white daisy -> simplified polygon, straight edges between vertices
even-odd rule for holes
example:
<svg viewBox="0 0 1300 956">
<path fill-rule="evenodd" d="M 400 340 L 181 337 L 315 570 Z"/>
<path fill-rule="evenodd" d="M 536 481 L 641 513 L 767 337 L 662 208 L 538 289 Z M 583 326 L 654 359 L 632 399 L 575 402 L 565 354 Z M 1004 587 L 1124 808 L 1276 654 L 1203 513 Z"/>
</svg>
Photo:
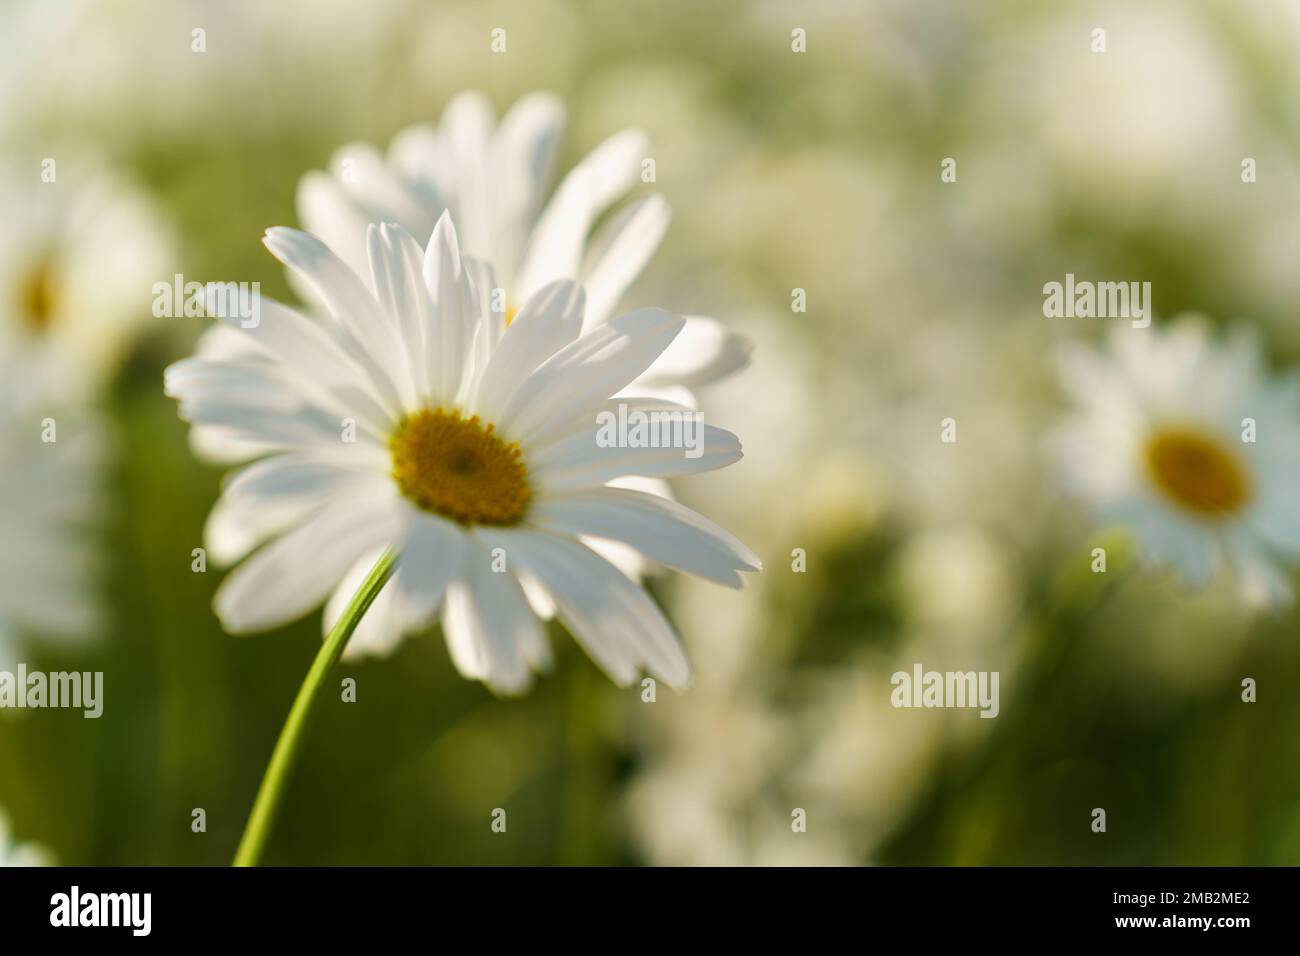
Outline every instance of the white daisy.
<svg viewBox="0 0 1300 956">
<path fill-rule="evenodd" d="M 1292 588 L 1282 563 L 1300 557 L 1300 502 L 1295 493 L 1300 466 L 1300 376 L 1268 377 L 1255 338 L 1241 332 L 1224 344 L 1214 342 L 1201 322 L 1187 319 L 1171 328 L 1116 328 L 1105 351 L 1073 344 L 1062 352 L 1063 385 L 1079 407 L 1054 437 L 1067 481 L 1094 504 L 1102 516 L 1133 528 L 1146 559 L 1174 566 L 1187 584 L 1202 585 L 1220 568 L 1232 570 L 1244 597 L 1263 604 L 1289 600 Z"/>
<path fill-rule="evenodd" d="M 27 352 L 0 353 L 0 670 L 17 663 L 18 637 L 33 636 L 52 641 L 77 641 L 92 636 L 97 622 L 97 606 L 91 585 L 92 544 L 84 527 L 95 514 L 97 481 L 104 452 L 93 421 L 60 403 L 49 356 Z"/>
<path fill-rule="evenodd" d="M 595 222 L 639 181 L 649 142 L 640 130 L 628 129 L 611 136 L 571 170 L 544 204 L 565 121 L 564 105 L 552 94 L 537 92 L 521 97 L 497 124 L 491 104 L 480 92 L 465 92 L 450 101 L 439 124 L 411 126 L 395 136 L 386 157 L 369 144 L 352 144 L 337 151 L 330 173 L 308 172 L 299 186 L 298 210 L 306 230 L 320 237 L 360 274 L 366 269 L 365 224 L 396 221 L 423 242 L 444 210 L 450 210 L 459 230 L 465 255 L 487 263 L 479 286 L 500 290 L 493 305 L 505 312 L 507 325 L 522 303 L 554 279 L 576 279 L 588 293 L 584 329 L 589 332 L 615 314 L 620 299 L 657 250 L 669 223 L 669 208 L 661 195 L 653 194 L 622 206 L 591 236 Z M 638 380 L 638 387 L 699 386 L 734 373 L 748 364 L 749 344 L 713 318 L 688 315 L 682 334 Z"/>
<path fill-rule="evenodd" d="M 18 843 L 12 838 L 8 815 L 0 808 L 0 867 L 43 867 L 52 865 L 52 856 L 46 848 L 34 843 Z"/>
<path fill-rule="evenodd" d="M 645 591 L 578 539 L 587 535 L 623 543 L 654 560 L 734 587 L 760 563 L 747 547 L 708 520 L 675 502 L 610 484 L 621 476 L 671 477 L 724 467 L 742 457 L 738 439 L 724 430 L 706 426 L 701 456 L 688 458 L 683 449 L 599 447 L 596 415 L 667 348 L 685 322 L 656 308 L 620 316 L 581 336 L 585 293 L 570 279 L 547 284 L 526 300 L 508 328 L 472 278 L 448 214 L 442 215 L 425 250 L 399 225 L 368 226 L 369 285 L 317 238 L 288 228 L 269 229 L 265 243 L 325 305 L 328 315 L 318 319 L 263 299 L 259 325 L 241 331 L 258 352 L 210 350 L 167 369 L 166 392 L 180 400 L 180 415 L 248 456 L 267 455 L 228 481 L 206 529 L 209 554 L 220 562 L 245 561 L 222 583 L 215 610 L 230 632 L 260 631 L 297 618 L 335 591 L 334 612 L 385 548 L 400 552 L 398 569 L 348 645 L 351 654 L 392 646 L 403 634 L 440 618 L 452 657 L 460 672 L 504 692 L 522 692 L 550 657 L 536 613 L 554 610 L 595 661 L 619 684 L 629 684 L 642 668 L 680 689 L 690 680 L 690 666 L 667 620 Z M 620 399 L 641 408 L 678 408 L 660 400 Z"/>
<path fill-rule="evenodd" d="M 29 170 L 0 169 L 0 204 L 5 209 L 6 229 L 0 232 L 0 348 L 32 348 L 50 353 L 60 362 L 57 377 L 65 394 L 78 399 L 89 397 L 114 373 L 141 327 L 153 320 L 153 284 L 170 278 L 171 232 L 150 200 L 133 186 L 78 154 L 54 150 L 53 182 L 42 181 L 42 167 L 34 162 Z"/>
</svg>

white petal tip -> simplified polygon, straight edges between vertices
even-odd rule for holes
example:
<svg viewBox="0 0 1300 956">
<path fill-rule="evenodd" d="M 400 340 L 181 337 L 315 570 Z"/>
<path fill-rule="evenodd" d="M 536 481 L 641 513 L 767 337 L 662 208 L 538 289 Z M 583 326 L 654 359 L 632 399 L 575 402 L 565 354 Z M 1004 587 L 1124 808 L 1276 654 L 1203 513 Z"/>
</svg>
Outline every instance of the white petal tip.
<svg viewBox="0 0 1300 956">
<path fill-rule="evenodd" d="M 682 678 L 673 679 L 665 678 L 660 678 L 665 683 L 676 693 L 679 695 L 685 694 L 691 687 L 694 681 L 694 677 L 693 673 L 688 673 Z"/>
</svg>

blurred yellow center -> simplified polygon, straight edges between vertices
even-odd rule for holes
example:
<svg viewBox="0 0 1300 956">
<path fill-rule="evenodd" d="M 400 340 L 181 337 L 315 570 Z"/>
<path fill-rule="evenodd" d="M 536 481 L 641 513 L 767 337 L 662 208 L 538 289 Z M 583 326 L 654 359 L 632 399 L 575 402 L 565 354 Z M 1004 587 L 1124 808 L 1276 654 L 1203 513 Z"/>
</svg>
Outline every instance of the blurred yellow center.
<svg viewBox="0 0 1300 956">
<path fill-rule="evenodd" d="M 517 315 L 518 311 L 517 307 L 512 304 L 507 304 L 507 307 L 505 315 L 505 325 L 508 327 Z"/>
<path fill-rule="evenodd" d="M 1169 428 L 1155 433 L 1148 441 L 1145 451 L 1146 463 L 1153 480 L 1162 493 L 1183 508 L 1201 517 L 1216 518 L 1226 517 L 1240 510 L 1250 496 L 1250 480 L 1241 457 L 1220 440 L 1189 429 Z"/>
<path fill-rule="evenodd" d="M 394 476 L 403 494 L 421 508 L 466 525 L 513 525 L 522 520 L 532 496 L 519 445 L 501 440 L 492 424 L 484 425 L 477 415 L 466 419 L 457 411 L 447 412 L 441 409 L 422 410 L 405 417 L 390 440 Z"/>
<path fill-rule="evenodd" d="M 54 317 L 57 306 L 56 286 L 53 266 L 49 258 L 41 258 L 25 277 L 19 291 L 19 303 L 20 313 L 31 329 L 39 333 L 48 329 Z"/>
</svg>

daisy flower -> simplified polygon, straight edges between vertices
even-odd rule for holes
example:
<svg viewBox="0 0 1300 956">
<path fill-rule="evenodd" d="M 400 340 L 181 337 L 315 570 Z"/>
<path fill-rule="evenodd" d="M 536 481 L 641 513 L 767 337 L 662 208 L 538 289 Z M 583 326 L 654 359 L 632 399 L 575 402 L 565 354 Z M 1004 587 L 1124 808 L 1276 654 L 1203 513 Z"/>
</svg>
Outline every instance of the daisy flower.
<svg viewBox="0 0 1300 956">
<path fill-rule="evenodd" d="M 57 378 L 65 394 L 78 400 L 90 397 L 115 371 L 142 327 L 152 320 L 153 284 L 169 277 L 170 231 L 149 199 L 115 174 L 89 164 L 79 155 L 54 151 L 54 182 L 43 182 L 41 165 L 34 164 L 20 175 L 15 169 L 0 170 L 0 205 L 4 208 L 7 228 L 0 235 L 0 348 L 42 350 L 58 358 Z"/>
<path fill-rule="evenodd" d="M 736 538 L 683 505 L 610 483 L 624 476 L 672 477 L 720 468 L 742 457 L 736 436 L 706 425 L 700 456 L 688 458 L 683 449 L 601 447 L 596 416 L 623 401 L 642 409 L 682 410 L 662 399 L 614 398 L 666 350 L 686 323 L 661 309 L 645 309 L 611 319 L 583 335 L 585 293 L 572 279 L 557 280 L 534 291 L 508 325 L 473 278 L 483 273 L 462 256 L 449 213 L 442 214 L 425 249 L 400 225 L 371 225 L 365 230 L 369 265 L 364 279 L 316 237 L 288 228 L 269 229 L 264 242 L 325 307 L 319 318 L 262 299 L 260 323 L 252 329 L 227 320 L 246 337 L 245 348 L 223 352 L 215 346 L 166 370 L 166 392 L 180 401 L 180 416 L 257 460 L 226 482 L 207 529 L 209 553 L 218 562 L 244 561 L 224 581 L 215 599 L 215 611 L 232 634 L 267 629 L 301 616 L 334 592 L 337 613 L 382 554 L 397 554 L 395 571 L 352 643 L 390 648 L 405 633 L 440 619 L 452 659 L 461 673 L 504 693 L 522 693 L 550 658 L 539 615 L 555 612 L 596 663 L 619 685 L 629 685 L 643 669 L 677 689 L 690 682 L 691 669 L 670 624 L 645 591 L 583 542 L 585 536 L 616 541 L 655 561 L 734 587 L 760 563 Z"/>
<path fill-rule="evenodd" d="M 1061 365 L 1064 386 L 1077 407 L 1053 439 L 1068 483 L 1094 505 L 1101 517 L 1130 526 L 1139 540 L 1144 558 L 1173 567 L 1188 585 L 1201 586 L 1222 568 L 1234 573 L 1241 595 L 1254 603 L 1273 604 L 1289 601 L 1293 590 L 1284 564 L 1300 556 L 1300 509 L 1295 492 L 1296 475 L 1300 473 L 1300 377 L 1270 377 L 1264 368 L 1257 341 L 1243 332 L 1224 343 L 1213 341 L 1202 322 L 1187 319 L 1171 328 L 1116 328 L 1104 350 L 1074 345 L 1063 351 Z"/>
<path fill-rule="evenodd" d="M 451 99 L 439 124 L 410 126 L 395 137 L 386 156 L 368 144 L 352 144 L 337 151 L 329 173 L 309 172 L 300 183 L 297 208 L 305 229 L 321 238 L 359 273 L 366 268 L 365 226 L 372 222 L 397 222 L 423 243 L 444 210 L 450 210 L 459 230 L 465 255 L 480 261 L 479 287 L 496 291 L 491 303 L 510 322 L 523 302 L 555 279 L 575 279 L 588 295 L 583 329 L 588 332 L 616 314 L 619 301 L 656 251 L 669 225 L 669 207 L 661 195 L 653 194 L 622 206 L 593 234 L 594 223 L 638 182 L 650 146 L 641 130 L 626 129 L 605 140 L 565 176 L 547 202 L 547 189 L 565 124 L 564 105 L 553 95 L 537 91 L 519 99 L 497 123 L 492 106 L 480 92 L 465 92 Z M 638 389 L 700 386 L 732 374 L 747 365 L 750 345 L 711 317 L 687 316 L 681 335 L 638 379 Z"/>
<path fill-rule="evenodd" d="M 32 843 L 19 844 L 12 838 L 8 815 L 0 808 L 0 867 L 42 867 L 52 865 L 52 859 L 48 850 L 42 846 Z"/>
<path fill-rule="evenodd" d="M 98 616 L 91 583 L 92 544 L 85 535 L 85 524 L 96 514 L 96 486 L 104 451 L 92 421 L 69 411 L 53 393 L 58 391 L 49 355 L 0 352 L 0 669 L 9 669 L 17 662 L 18 636 L 34 635 L 49 641 L 83 640 L 94 631 Z"/>
</svg>

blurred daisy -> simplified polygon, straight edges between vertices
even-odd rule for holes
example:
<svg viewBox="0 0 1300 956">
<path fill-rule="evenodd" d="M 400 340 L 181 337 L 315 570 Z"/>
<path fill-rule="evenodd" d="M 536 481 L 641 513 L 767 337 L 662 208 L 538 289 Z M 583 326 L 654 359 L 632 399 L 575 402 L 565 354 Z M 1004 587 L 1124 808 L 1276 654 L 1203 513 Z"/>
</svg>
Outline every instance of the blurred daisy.
<svg viewBox="0 0 1300 956">
<path fill-rule="evenodd" d="M 1102 517 L 1132 527 L 1148 560 L 1173 566 L 1188 585 L 1201 586 L 1219 569 L 1234 573 L 1243 597 L 1265 605 L 1289 600 L 1292 590 L 1283 562 L 1300 558 L 1300 499 L 1296 495 L 1295 475 L 1300 474 L 1300 377 L 1270 377 L 1263 368 L 1257 341 L 1242 332 L 1223 345 L 1212 340 L 1202 323 L 1188 319 L 1170 329 L 1116 329 L 1104 350 L 1075 345 L 1063 351 L 1061 364 L 1064 386 L 1079 408 L 1054 437 L 1068 483 L 1094 504 Z"/>
<path fill-rule="evenodd" d="M 0 867 L 42 867 L 52 865 L 52 857 L 48 850 L 42 846 L 32 843 L 19 844 L 12 838 L 8 816 L 4 811 L 0 809 Z"/>
<path fill-rule="evenodd" d="M 653 194 L 620 207 L 592 236 L 593 224 L 638 182 L 649 145 L 643 132 L 629 128 L 608 138 L 572 169 L 544 203 L 565 122 L 565 110 L 557 97 L 539 91 L 520 98 L 498 123 L 491 105 L 481 93 L 465 92 L 451 99 L 438 126 L 416 125 L 397 134 L 386 157 L 367 144 L 352 144 L 337 151 L 329 174 L 314 171 L 303 177 L 298 194 L 298 210 L 306 230 L 319 236 L 361 275 L 366 269 L 365 225 L 372 222 L 398 222 L 423 243 L 443 210 L 450 210 L 460 232 L 464 253 L 484 262 L 478 286 L 495 291 L 489 302 L 509 323 L 522 303 L 554 279 L 576 279 L 588 293 L 583 331 L 590 331 L 615 314 L 619 301 L 658 248 L 669 223 L 669 208 L 661 195 Z M 642 394 L 651 386 L 699 386 L 734 373 L 748 364 L 749 344 L 710 317 L 688 316 L 682 333 L 637 381 Z"/>
<path fill-rule="evenodd" d="M 585 536 L 614 540 L 664 564 L 735 587 L 760 563 L 747 547 L 707 519 L 672 501 L 610 484 L 622 476 L 670 477 L 721 468 L 742 457 L 735 435 L 707 426 L 700 457 L 688 458 L 683 449 L 603 447 L 597 443 L 597 414 L 666 349 L 685 323 L 656 308 L 622 315 L 581 336 L 585 294 L 569 279 L 545 285 L 526 300 L 508 327 L 473 280 L 474 264 L 462 259 L 449 214 L 442 215 L 425 250 L 400 226 L 369 226 L 367 234 L 370 285 L 313 236 L 283 227 L 269 230 L 265 242 L 327 308 L 319 320 L 263 299 L 258 327 L 241 330 L 258 352 L 208 353 L 178 363 L 166 371 L 166 392 L 180 400 L 180 415 L 263 458 L 228 481 L 206 529 L 210 553 L 217 561 L 236 562 L 269 540 L 226 579 L 215 600 L 216 612 L 231 633 L 266 629 L 296 618 L 336 591 L 327 622 L 385 548 L 400 552 L 398 568 L 352 638 L 350 654 L 389 649 L 406 633 L 440 618 L 451 655 L 461 673 L 503 692 L 523 692 L 550 654 L 536 612 L 555 612 L 595 661 L 619 684 L 631 683 L 642 668 L 679 689 L 690 680 L 690 667 L 669 622 L 644 590 L 579 540 Z M 619 399 L 640 408 L 678 408 L 660 400 Z"/>
<path fill-rule="evenodd" d="M 153 285 L 169 278 L 170 235 L 157 211 L 145 196 L 113 174 L 86 165 L 79 157 L 55 152 L 52 182 L 42 181 L 43 167 L 35 164 L 21 176 L 13 168 L 0 172 L 0 201 L 5 211 L 6 229 L 0 232 L 0 348 L 33 348 L 47 352 L 59 360 L 57 378 L 65 394 L 77 399 L 90 396 L 116 370 L 137 333 L 152 319 Z"/>
<path fill-rule="evenodd" d="M 71 414 L 53 393 L 57 390 L 48 357 L 24 353 L 0 354 L 0 670 L 17 662 L 17 639 L 21 633 L 53 641 L 83 640 L 93 634 L 97 617 L 91 582 L 91 543 L 85 538 L 85 524 L 94 515 L 99 464 L 103 456 L 98 434 L 83 416 Z"/>
</svg>

